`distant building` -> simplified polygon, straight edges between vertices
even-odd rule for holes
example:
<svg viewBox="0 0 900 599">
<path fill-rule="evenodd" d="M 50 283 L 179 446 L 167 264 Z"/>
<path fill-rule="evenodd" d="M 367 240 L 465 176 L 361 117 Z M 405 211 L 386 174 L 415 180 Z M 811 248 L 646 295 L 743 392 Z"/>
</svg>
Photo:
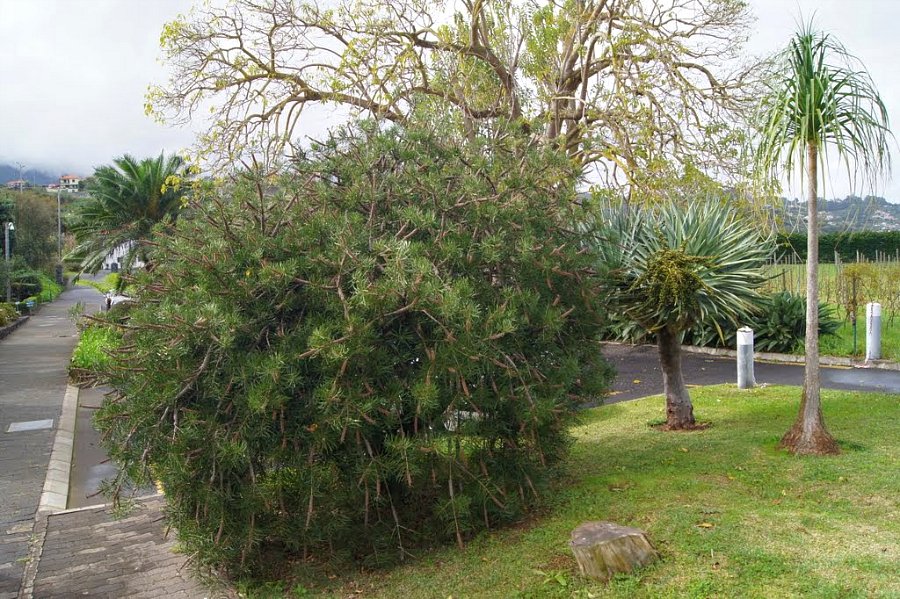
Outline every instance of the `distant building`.
<svg viewBox="0 0 900 599">
<path fill-rule="evenodd" d="M 30 183 L 23 179 L 14 179 L 16 180 L 11 180 L 6 183 L 6 189 L 14 189 L 21 190 L 26 187 L 30 187 Z"/>
<path fill-rule="evenodd" d="M 82 178 L 76 175 L 66 174 L 68 175 L 62 175 L 59 180 L 59 186 L 60 190 L 72 193 L 79 191 L 79 184 L 82 180 Z"/>
<path fill-rule="evenodd" d="M 134 245 L 134 242 L 126 242 L 115 248 L 104 260 L 103 269 L 115 272 L 119 272 L 126 261 Z M 136 257 L 132 265 L 133 268 L 143 268 L 145 265 L 143 261 Z"/>
</svg>

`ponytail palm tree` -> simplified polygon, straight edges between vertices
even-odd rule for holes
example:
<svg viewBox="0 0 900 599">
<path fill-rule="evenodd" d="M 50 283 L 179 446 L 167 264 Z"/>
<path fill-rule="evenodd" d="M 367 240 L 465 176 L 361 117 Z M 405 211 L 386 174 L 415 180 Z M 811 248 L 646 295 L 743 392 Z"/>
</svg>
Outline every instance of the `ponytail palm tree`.
<svg viewBox="0 0 900 599">
<path fill-rule="evenodd" d="M 75 235 L 76 245 L 67 258 L 79 262 L 81 272 L 95 273 L 101 268 L 106 257 L 115 249 L 125 244 L 131 245 L 123 268 L 128 271 L 136 258 L 148 263 L 148 244 L 155 224 L 177 218 L 185 190 L 182 181 L 189 175 L 183 160 L 176 156 L 167 157 L 162 153 L 157 157 L 138 160 L 128 155 L 115 159 L 112 165 L 102 166 L 96 169 L 89 187 L 90 198 L 76 205 L 68 228 Z"/>
<path fill-rule="evenodd" d="M 798 31 L 785 50 L 777 55 L 768 82 L 770 89 L 761 102 L 759 122 L 763 124 L 756 156 L 758 171 L 766 175 L 785 175 L 789 178 L 795 169 L 805 173 L 808 214 L 807 303 L 804 384 L 798 419 L 781 440 L 781 445 L 795 454 L 820 454 L 837 453 L 840 449 L 825 427 L 820 404 L 818 325 L 818 237 L 817 194 L 820 168 L 824 171 L 831 150 L 854 181 L 858 178 L 869 184 L 891 168 L 888 141 L 891 136 L 887 111 L 871 79 L 859 61 L 850 55 L 840 43 L 830 36 L 816 31 L 808 24 Z"/>
<path fill-rule="evenodd" d="M 656 336 L 666 397 L 667 429 L 687 429 L 695 426 L 692 404 L 682 373 L 680 345 L 684 332 L 699 322 L 730 322 L 736 326 L 742 316 L 753 311 L 762 299 L 756 289 L 766 281 L 763 269 L 773 249 L 770 239 L 762 237 L 752 222 L 739 216 L 720 201 L 697 201 L 693 199 L 682 204 L 668 204 L 645 210 L 617 210 L 607 216 L 599 234 L 600 266 L 604 272 L 611 309 Z"/>
</svg>

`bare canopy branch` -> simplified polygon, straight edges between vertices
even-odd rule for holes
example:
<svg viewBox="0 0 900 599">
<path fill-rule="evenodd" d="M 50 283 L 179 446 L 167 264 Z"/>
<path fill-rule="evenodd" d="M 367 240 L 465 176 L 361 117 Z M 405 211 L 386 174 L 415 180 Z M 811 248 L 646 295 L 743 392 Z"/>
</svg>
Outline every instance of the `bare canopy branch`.
<svg viewBox="0 0 900 599">
<path fill-rule="evenodd" d="M 432 3 L 426 0 L 343 0 L 331 7 L 297 0 L 233 0 L 224 7 L 199 7 L 165 26 L 161 39 L 164 59 L 171 69 L 168 83 L 150 89 L 147 110 L 166 122 L 186 122 L 205 109 L 215 115 L 199 145 L 216 158 L 229 161 L 246 152 L 279 152 L 290 145 L 307 108 L 313 104 L 342 105 L 357 113 L 400 123 L 411 118 L 443 119 L 461 135 L 492 131 L 498 123 L 515 123 L 541 139 L 561 144 L 581 164 L 604 163 L 612 183 L 645 184 L 664 172 L 683 170 L 685 165 L 726 174 L 736 165 L 737 119 L 744 107 L 747 69 L 738 67 L 734 59 L 744 39 L 748 15 L 745 0 L 564 0 L 544 1 L 464 0 Z"/>
</svg>

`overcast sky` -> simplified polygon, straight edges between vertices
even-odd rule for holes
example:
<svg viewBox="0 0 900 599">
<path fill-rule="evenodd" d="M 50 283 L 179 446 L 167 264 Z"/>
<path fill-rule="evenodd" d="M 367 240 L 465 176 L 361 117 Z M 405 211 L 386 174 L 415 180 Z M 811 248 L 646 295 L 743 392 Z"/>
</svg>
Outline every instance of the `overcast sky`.
<svg viewBox="0 0 900 599">
<path fill-rule="evenodd" d="M 64 170 L 87 176 L 97 166 L 127 152 L 139 157 L 175 151 L 192 144 L 192 131 L 158 126 L 143 114 L 144 94 L 149 83 L 163 81 L 165 70 L 158 62 L 159 34 L 164 23 L 190 7 L 193 0 L 0 0 L 0 162 L 42 168 L 53 174 Z M 800 18 L 816 14 L 816 26 L 837 36 L 851 52 L 864 61 L 889 109 L 896 130 L 900 121 L 900 34 L 900 0 L 749 0 L 757 20 L 748 50 L 759 55 L 770 52 L 786 43 Z M 900 201 L 900 162 L 897 176 L 878 192 L 894 201 Z M 842 176 L 835 175 L 825 195 L 841 197 L 850 191 Z M 299 133 L 317 136 L 321 131 L 308 129 Z M 895 160 L 900 160 L 900 152 L 894 151 Z"/>
</svg>

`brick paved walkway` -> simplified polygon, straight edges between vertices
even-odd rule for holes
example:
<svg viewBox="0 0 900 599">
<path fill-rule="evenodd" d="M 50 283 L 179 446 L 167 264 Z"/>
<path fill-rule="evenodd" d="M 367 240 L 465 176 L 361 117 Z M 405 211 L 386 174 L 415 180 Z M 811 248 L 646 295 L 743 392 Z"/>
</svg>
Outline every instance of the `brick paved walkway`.
<svg viewBox="0 0 900 599">
<path fill-rule="evenodd" d="M 66 387 L 68 363 L 78 335 L 67 313 L 74 304 L 83 301 L 91 312 L 98 308 L 102 297 L 91 287 L 77 287 L 67 291 L 0 343 L 0 599 L 61 598 L 209 598 L 223 596 L 202 587 L 184 566 L 185 556 L 172 552 L 175 534 L 165 539 L 161 497 L 142 500 L 134 513 L 117 521 L 103 508 L 90 508 L 35 518 L 48 467 Z M 43 421 L 38 427 L 24 426 L 20 423 Z"/>
<path fill-rule="evenodd" d="M 67 367 L 76 339 L 76 328 L 67 315 L 70 307 L 79 301 L 99 305 L 99 294 L 92 288 L 77 287 L 64 293 L 54 302 L 44 307 L 25 324 L 0 342 L 0 599 L 16 598 L 21 582 L 35 515 L 40 499 L 67 382 Z M 9 432 L 10 424 L 50 420 L 49 427 Z"/>
<path fill-rule="evenodd" d="M 138 501 L 135 509 L 124 518 L 116 520 L 105 507 L 87 508 L 50 515 L 47 519 L 42 551 L 39 557 L 33 583 L 33 598 L 38 599 L 60 599 L 78 597 L 121 599 L 194 599 L 230 596 L 224 591 L 212 591 L 192 577 L 184 556 L 173 551 L 175 547 L 174 531 L 166 537 L 166 526 L 161 511 L 163 499 L 157 496 Z"/>
</svg>

